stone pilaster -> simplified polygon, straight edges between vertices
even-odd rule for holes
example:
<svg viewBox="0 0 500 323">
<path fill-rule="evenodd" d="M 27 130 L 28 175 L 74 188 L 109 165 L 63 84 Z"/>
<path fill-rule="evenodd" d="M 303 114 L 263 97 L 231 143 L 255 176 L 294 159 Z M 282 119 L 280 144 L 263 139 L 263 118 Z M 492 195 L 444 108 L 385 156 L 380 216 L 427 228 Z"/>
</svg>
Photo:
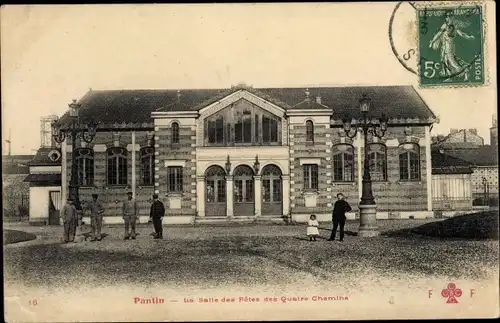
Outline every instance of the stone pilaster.
<svg viewBox="0 0 500 323">
<path fill-rule="evenodd" d="M 205 180 L 204 176 L 197 176 L 196 187 L 197 192 L 196 197 L 197 197 L 196 201 L 197 205 L 197 212 L 198 216 L 205 216 Z"/>
<path fill-rule="evenodd" d="M 232 175 L 228 175 L 227 177 L 226 175 L 226 212 L 228 217 L 230 217 L 234 216 L 233 205 L 233 198 L 234 184 L 233 177 Z"/>
<path fill-rule="evenodd" d="M 282 195 L 283 203 L 282 211 L 283 209 L 283 215 L 288 215 L 290 212 L 290 175 L 282 175 L 283 197 Z"/>
<path fill-rule="evenodd" d="M 262 187 L 261 176 L 259 175 L 255 175 L 254 178 L 254 190 L 255 206 L 254 213 L 255 211 L 255 216 L 258 216 L 262 215 Z"/>
</svg>

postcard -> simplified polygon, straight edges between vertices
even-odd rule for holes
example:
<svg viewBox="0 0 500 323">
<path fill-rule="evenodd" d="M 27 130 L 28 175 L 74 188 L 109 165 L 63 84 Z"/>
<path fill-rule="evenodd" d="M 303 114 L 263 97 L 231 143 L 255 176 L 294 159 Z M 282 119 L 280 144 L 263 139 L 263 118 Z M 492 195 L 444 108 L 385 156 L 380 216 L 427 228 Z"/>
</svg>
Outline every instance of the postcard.
<svg viewBox="0 0 500 323">
<path fill-rule="evenodd" d="M 4 313 L 6 322 L 223 321 L 430 319 L 499 317 L 498 153 L 495 2 L 491 1 L 416 2 L 79 5 L 7 5 L 1 7 L 2 149 L 4 264 Z"/>
</svg>

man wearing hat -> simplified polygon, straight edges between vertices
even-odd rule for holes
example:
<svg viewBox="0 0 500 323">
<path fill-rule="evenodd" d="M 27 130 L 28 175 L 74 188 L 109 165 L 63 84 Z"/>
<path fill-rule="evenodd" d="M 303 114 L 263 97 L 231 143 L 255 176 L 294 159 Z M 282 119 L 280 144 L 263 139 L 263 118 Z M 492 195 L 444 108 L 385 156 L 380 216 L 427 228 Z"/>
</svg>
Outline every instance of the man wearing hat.
<svg viewBox="0 0 500 323">
<path fill-rule="evenodd" d="M 61 215 L 63 221 L 64 231 L 64 243 L 74 242 L 76 232 L 77 220 L 78 220 L 77 215 L 77 211 L 72 199 L 73 198 L 68 198 L 67 201 L 62 210 Z"/>
<path fill-rule="evenodd" d="M 165 213 L 165 211 L 164 204 L 158 199 L 158 195 L 154 193 L 153 198 L 153 202 L 151 206 L 150 212 L 150 216 L 152 219 L 156 235 L 155 235 L 154 239 L 163 239 L 163 235 L 162 220 Z"/>
<path fill-rule="evenodd" d="M 128 197 L 124 202 L 122 207 L 123 217 L 125 224 L 125 233 L 124 240 L 128 240 L 129 238 L 136 239 L 136 234 L 135 229 L 136 221 L 138 217 L 138 209 L 137 202 L 133 199 L 133 195 L 132 191 L 127 193 Z M 129 234 L 129 227 L 131 227 L 131 231 Z"/>
<path fill-rule="evenodd" d="M 91 219 L 92 237 L 90 241 L 96 241 L 96 240 L 100 241 L 102 237 L 101 236 L 101 232 L 103 217 L 104 209 L 101 201 L 98 200 L 98 195 L 96 194 L 92 194 L 92 200 L 89 207 L 90 209 L 91 215 Z"/>
</svg>

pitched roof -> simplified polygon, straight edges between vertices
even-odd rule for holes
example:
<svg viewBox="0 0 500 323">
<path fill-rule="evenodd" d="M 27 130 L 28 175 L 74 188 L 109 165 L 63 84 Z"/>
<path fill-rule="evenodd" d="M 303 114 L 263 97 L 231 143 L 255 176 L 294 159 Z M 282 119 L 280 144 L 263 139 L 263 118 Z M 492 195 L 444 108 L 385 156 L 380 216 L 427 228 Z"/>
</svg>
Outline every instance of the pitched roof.
<svg viewBox="0 0 500 323">
<path fill-rule="evenodd" d="M 55 148 L 51 148 L 41 147 L 43 148 L 39 148 L 36 154 L 33 158 L 28 164 L 31 166 L 57 166 L 61 165 L 61 161 L 60 157 L 58 160 L 53 160 L 49 157 L 49 153 L 53 150 L 61 151 L 59 149 Z"/>
<path fill-rule="evenodd" d="M 472 164 L 471 163 L 456 157 L 436 151 L 432 151 L 431 155 L 432 167 L 432 174 L 469 174 L 473 172 L 471 168 Z"/>
<path fill-rule="evenodd" d="M 196 111 L 209 104 L 217 101 L 235 91 L 242 89 L 247 90 L 286 109 L 294 107 L 305 100 L 305 88 L 264 88 L 234 87 L 229 89 L 189 89 L 180 91 L 180 99 L 178 99 L 178 90 L 92 90 L 85 94 L 79 101 L 81 105 L 80 118 L 83 122 L 94 120 L 104 123 L 119 123 L 152 124 L 151 112 L 158 110 L 169 111 L 178 111 L 187 110 Z M 310 98 L 321 97 L 322 105 L 333 109 L 333 118 L 340 120 L 346 117 L 357 118 L 361 116 L 358 100 L 366 93 L 372 100 L 373 107 L 372 116 L 377 117 L 384 113 L 389 117 L 398 118 L 418 118 L 422 120 L 431 120 L 437 118 L 412 86 L 346 86 L 344 87 L 323 87 L 309 88 Z M 60 119 L 63 123 L 67 120 L 68 112 Z"/>
<path fill-rule="evenodd" d="M 447 154 L 466 161 L 476 166 L 498 166 L 498 150 L 496 146 L 487 145 L 474 148 L 466 149 L 446 149 L 443 151 Z"/>
<path fill-rule="evenodd" d="M 61 182 L 61 174 L 57 174 L 45 173 L 43 174 L 31 174 L 27 176 L 24 180 L 24 182 L 45 183 L 51 183 L 60 184 Z"/>
<path fill-rule="evenodd" d="M 34 155 L 6 155 L 2 157 L 2 174 L 28 174 L 29 170 L 28 163 L 32 159 Z"/>
<path fill-rule="evenodd" d="M 470 142 L 439 142 L 432 145 L 436 147 L 437 148 L 441 148 L 446 150 L 465 149 L 474 149 L 480 147 L 481 145 L 476 143 Z"/>
</svg>

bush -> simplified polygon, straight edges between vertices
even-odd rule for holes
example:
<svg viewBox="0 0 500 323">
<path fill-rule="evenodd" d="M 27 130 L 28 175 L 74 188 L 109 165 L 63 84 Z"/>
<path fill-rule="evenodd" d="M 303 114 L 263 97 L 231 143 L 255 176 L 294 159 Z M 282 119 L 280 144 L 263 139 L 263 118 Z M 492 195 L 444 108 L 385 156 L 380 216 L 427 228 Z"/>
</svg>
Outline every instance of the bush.
<svg viewBox="0 0 500 323">
<path fill-rule="evenodd" d="M 19 205 L 18 208 L 18 214 L 20 217 L 24 217 L 28 216 L 29 212 L 29 208 L 28 207 L 23 205 Z"/>
</svg>

